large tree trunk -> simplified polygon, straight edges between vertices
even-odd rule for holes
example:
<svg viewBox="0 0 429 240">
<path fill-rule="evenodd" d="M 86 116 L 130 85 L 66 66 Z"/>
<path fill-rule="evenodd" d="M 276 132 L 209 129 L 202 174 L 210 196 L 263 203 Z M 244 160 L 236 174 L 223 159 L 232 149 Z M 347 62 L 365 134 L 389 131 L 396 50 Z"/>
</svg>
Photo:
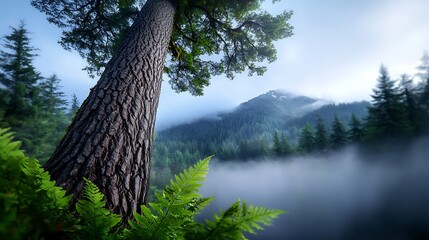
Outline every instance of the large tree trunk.
<svg viewBox="0 0 429 240">
<path fill-rule="evenodd" d="M 66 135 L 45 167 L 57 184 L 65 188 L 69 193 L 74 194 L 73 203 L 79 197 L 83 188 L 83 177 L 87 178 L 96 184 L 105 195 L 107 202 L 107 207 L 120 214 L 125 219 L 132 218 L 132 211 L 139 211 L 139 206 L 146 203 L 149 185 L 150 163 L 155 121 L 166 54 L 169 41 L 171 36 L 176 9 L 176 0 L 148 0 L 121 46 L 115 55 L 107 65 L 102 76 L 85 101 L 77 114 Z"/>
</svg>

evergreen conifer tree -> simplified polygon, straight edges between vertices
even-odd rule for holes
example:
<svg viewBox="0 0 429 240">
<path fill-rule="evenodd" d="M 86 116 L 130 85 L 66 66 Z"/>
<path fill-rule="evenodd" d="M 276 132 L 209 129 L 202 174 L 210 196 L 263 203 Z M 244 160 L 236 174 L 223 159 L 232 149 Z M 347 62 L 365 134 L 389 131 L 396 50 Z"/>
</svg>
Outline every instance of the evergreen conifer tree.
<svg viewBox="0 0 429 240">
<path fill-rule="evenodd" d="M 328 134 L 326 129 L 325 124 L 319 113 L 319 115 L 317 117 L 316 129 L 315 138 L 315 146 L 318 151 L 322 151 L 323 152 L 328 150 L 328 142 L 329 144 L 328 138 Z"/>
<path fill-rule="evenodd" d="M 240 140 L 239 149 L 239 155 L 241 159 L 245 159 L 249 158 L 250 154 L 250 150 L 249 143 L 246 139 L 242 139 Z"/>
<path fill-rule="evenodd" d="M 428 80 L 424 83 L 424 87 L 422 92 L 418 100 L 418 104 L 420 112 L 421 115 L 419 119 L 419 123 L 418 123 L 420 127 L 421 133 L 425 133 L 429 132 L 429 79 L 426 79 Z"/>
<path fill-rule="evenodd" d="M 16 28 L 12 27 L 12 33 L 4 37 L 4 44 L 0 54 L 1 61 L 0 66 L 0 82 L 3 89 L 3 101 L 4 105 L 3 110 L 2 126 L 12 127 L 16 133 L 17 138 L 22 141 L 23 147 L 26 151 L 28 155 L 39 158 L 42 162 L 47 160 L 49 156 L 53 152 L 55 145 L 60 139 L 67 124 L 65 118 L 59 113 L 54 118 L 53 114 L 61 112 L 61 106 L 65 106 L 57 87 L 59 81 L 57 78 L 43 79 L 35 68 L 33 64 L 36 49 L 30 45 L 29 33 L 25 27 L 25 24 L 23 22 Z"/>
<path fill-rule="evenodd" d="M 343 124 L 336 114 L 335 114 L 333 123 L 332 124 L 332 132 L 330 136 L 330 140 L 331 146 L 333 149 L 338 149 L 346 145 L 347 143 L 347 132 Z"/>
<path fill-rule="evenodd" d="M 314 151 L 315 149 L 314 131 L 311 126 L 311 125 L 307 123 L 301 132 L 298 143 L 298 149 L 300 152 L 307 153 Z"/>
<path fill-rule="evenodd" d="M 30 125 L 33 125 L 33 131 L 25 136 L 28 142 L 28 146 L 27 149 L 28 153 L 37 158 L 43 163 L 47 161 L 54 151 L 56 146 L 63 136 L 66 128 L 69 123 L 66 110 L 67 108 L 67 102 L 65 99 L 65 94 L 61 91 L 60 80 L 55 73 L 51 77 L 42 79 L 37 86 L 37 94 L 33 106 L 36 112 Z"/>
<path fill-rule="evenodd" d="M 293 152 L 292 148 L 288 142 L 286 138 L 284 133 L 282 133 L 281 138 L 280 144 L 281 146 L 281 154 L 285 156 L 286 156 L 292 153 Z"/>
<path fill-rule="evenodd" d="M 257 137 L 256 140 L 256 146 L 258 146 L 257 150 L 253 156 L 251 157 L 265 157 L 269 155 L 270 151 L 269 142 L 267 134 L 263 134 L 263 135 Z"/>
<path fill-rule="evenodd" d="M 60 89 L 60 79 L 54 74 L 48 78 L 41 80 L 38 86 L 39 92 L 39 96 L 40 102 L 36 104 L 40 106 L 40 110 L 42 115 L 49 117 L 64 117 L 66 113 L 67 106 L 67 102 L 65 99 L 65 94 Z"/>
<path fill-rule="evenodd" d="M 418 73 L 416 74 L 421 80 L 423 82 L 429 79 L 429 54 L 426 52 L 424 52 L 423 55 L 420 60 L 420 64 L 421 65 L 417 66 Z"/>
<path fill-rule="evenodd" d="M 376 88 L 373 90 L 374 94 L 370 96 L 373 98 L 372 105 L 368 110 L 367 127 L 366 135 L 369 140 L 380 140 L 382 139 L 399 137 L 407 135 L 410 131 L 410 127 L 407 118 L 404 106 L 402 102 L 402 95 L 399 90 L 395 85 L 395 82 L 390 77 L 386 67 L 382 65 L 380 68 L 380 74 Z"/>
<path fill-rule="evenodd" d="M 429 132 L 429 56 L 426 51 L 421 59 L 421 64 L 417 68 L 419 71 L 418 75 L 420 79 L 420 87 L 418 93 L 417 102 L 419 110 L 419 118 L 417 123 L 418 127 L 418 132 L 425 133 Z"/>
<path fill-rule="evenodd" d="M 0 82 L 3 86 L 8 96 L 7 98 L 7 106 L 5 112 L 5 118 L 10 120 L 12 122 L 11 118 L 19 119 L 34 115 L 33 102 L 37 91 L 36 86 L 37 81 L 41 79 L 40 75 L 36 70 L 33 64 L 36 49 L 30 45 L 29 33 L 25 27 L 25 24 L 22 22 L 17 28 L 11 27 L 12 33 L 4 37 L 4 50 L 0 50 Z"/>
<path fill-rule="evenodd" d="M 400 94 L 401 92 L 402 99 L 401 103 L 403 106 L 408 123 L 409 123 L 410 131 L 417 135 L 419 134 L 423 127 L 421 124 L 421 118 L 423 117 L 422 112 L 417 103 L 418 99 L 416 93 L 416 89 L 413 84 L 412 80 L 410 76 L 406 74 L 402 74 L 400 77 L 399 88 Z"/>
<path fill-rule="evenodd" d="M 364 130 L 362 125 L 360 121 L 353 112 L 351 119 L 349 123 L 349 130 L 348 134 L 349 138 L 349 141 L 353 143 L 357 143 L 361 142 L 364 136 Z"/>
<path fill-rule="evenodd" d="M 75 115 L 79 109 L 80 108 L 80 104 L 76 95 L 77 94 L 73 94 L 72 96 L 72 100 L 70 110 L 69 108 L 68 115 L 71 120 Z"/>
<path fill-rule="evenodd" d="M 279 131 L 275 131 L 274 133 L 273 144 L 273 150 L 274 154 L 278 156 L 282 155 L 282 147 L 278 132 Z"/>
</svg>

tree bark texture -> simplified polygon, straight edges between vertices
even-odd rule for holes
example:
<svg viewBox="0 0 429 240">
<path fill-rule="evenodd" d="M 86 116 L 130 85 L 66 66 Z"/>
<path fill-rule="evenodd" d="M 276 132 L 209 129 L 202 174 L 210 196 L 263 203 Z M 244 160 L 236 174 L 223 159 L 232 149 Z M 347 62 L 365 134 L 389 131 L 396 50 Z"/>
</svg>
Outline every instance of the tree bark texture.
<svg viewBox="0 0 429 240">
<path fill-rule="evenodd" d="M 78 112 L 67 133 L 44 168 L 51 173 L 51 178 L 73 195 L 73 204 L 79 198 L 84 186 L 83 177 L 87 178 L 97 185 L 105 195 L 108 208 L 121 215 L 125 219 L 132 218 L 132 212 L 140 210 L 140 205 L 145 204 L 148 196 L 150 163 L 155 121 L 167 49 L 171 36 L 177 4 L 175 0 L 148 0 L 144 6 L 123 43 L 115 55 L 108 63 L 102 76 L 87 98 Z"/>
</svg>

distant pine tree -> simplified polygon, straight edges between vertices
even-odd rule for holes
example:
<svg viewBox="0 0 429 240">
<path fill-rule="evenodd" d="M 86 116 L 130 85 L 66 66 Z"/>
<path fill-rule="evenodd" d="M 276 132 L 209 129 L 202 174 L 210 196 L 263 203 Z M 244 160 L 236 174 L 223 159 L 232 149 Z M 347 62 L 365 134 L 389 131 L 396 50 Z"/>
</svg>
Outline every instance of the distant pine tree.
<svg viewBox="0 0 429 240">
<path fill-rule="evenodd" d="M 280 137 L 278 131 L 276 131 L 274 132 L 273 143 L 273 153 L 278 156 L 286 156 L 292 153 L 293 151 L 285 136 L 285 135 L 283 132 Z"/>
<path fill-rule="evenodd" d="M 281 146 L 281 154 L 284 156 L 291 155 L 289 154 L 293 153 L 292 147 L 291 147 L 286 138 L 284 133 L 282 133 L 281 138 L 280 144 Z"/>
<path fill-rule="evenodd" d="M 4 37 L 5 42 L 3 46 L 5 50 L 0 50 L 0 83 L 6 91 L 2 92 L 8 95 L 6 103 L 5 118 L 19 118 L 28 117 L 34 115 L 35 111 L 33 107 L 33 102 L 36 95 L 36 82 L 41 79 L 40 73 L 37 72 L 33 64 L 36 49 L 30 45 L 29 33 L 25 27 L 25 25 L 22 21 L 18 28 L 11 27 L 12 33 Z"/>
<path fill-rule="evenodd" d="M 241 139 L 239 146 L 239 155 L 241 159 L 246 159 L 250 157 L 250 151 L 249 142 L 246 140 L 245 139 Z"/>
<path fill-rule="evenodd" d="M 53 116 L 66 115 L 67 103 L 65 99 L 65 94 L 59 89 L 61 88 L 60 83 L 61 80 L 58 78 L 56 74 L 54 74 L 48 78 L 41 80 L 38 86 L 39 92 L 40 92 L 39 97 L 40 101 L 36 104 L 40 106 L 42 115 L 49 116 Z"/>
<path fill-rule="evenodd" d="M 414 135 L 419 135 L 419 134 L 422 130 L 424 127 L 421 123 L 422 118 L 424 117 L 422 112 L 418 105 L 418 100 L 417 96 L 414 92 L 414 89 L 412 85 L 404 83 L 401 80 L 400 86 L 400 90 L 402 94 L 402 102 L 407 120 L 410 126 L 410 131 L 414 133 Z"/>
<path fill-rule="evenodd" d="M 380 68 L 380 74 L 376 88 L 373 90 L 374 94 L 370 96 L 373 98 L 372 102 L 372 106 L 368 108 L 369 114 L 367 119 L 366 136 L 368 140 L 376 140 L 376 141 L 388 138 L 394 138 L 404 136 L 410 133 L 410 126 L 406 114 L 404 105 L 402 102 L 402 95 L 398 87 L 395 86 L 395 81 L 391 80 L 386 67 L 382 65 Z"/>
<path fill-rule="evenodd" d="M 424 133 L 428 133 L 429 131 L 429 79 L 425 82 L 423 90 L 420 96 L 419 97 L 418 104 L 420 108 L 421 113 L 420 111 L 421 116 L 420 119 L 419 126 L 421 126 L 421 132 Z"/>
<path fill-rule="evenodd" d="M 298 151 L 305 153 L 307 153 L 311 152 L 315 150 L 315 146 L 314 131 L 311 126 L 311 125 L 307 123 L 301 132 L 298 143 Z"/>
<path fill-rule="evenodd" d="M 65 99 L 65 94 L 61 91 L 60 80 L 55 73 L 48 78 L 42 79 L 37 86 L 37 91 L 38 93 L 33 107 L 37 109 L 34 121 L 37 125 L 31 135 L 25 136 L 29 140 L 29 145 L 27 148 L 28 153 L 37 158 L 42 162 L 46 162 L 54 151 L 56 146 L 65 133 L 65 130 L 70 121 L 67 115 L 66 108 L 67 110 L 67 102 Z"/>
<path fill-rule="evenodd" d="M 29 156 L 38 158 L 42 162 L 46 161 L 54 151 L 56 145 L 62 137 L 65 129 L 69 122 L 65 111 L 67 102 L 64 97 L 64 93 L 60 89 L 60 79 L 54 74 L 48 78 L 43 78 L 35 68 L 33 62 L 37 54 L 33 53 L 37 50 L 30 45 L 29 33 L 25 27 L 25 24 L 21 22 L 17 29 L 12 27 L 12 33 L 4 37 L 5 41 L 3 48 L 0 52 L 0 89 L 0 100 L 2 104 L 0 115 L 1 126 L 10 127 L 16 132 L 17 139 L 21 141 L 26 152 Z"/>
<path fill-rule="evenodd" d="M 79 109 L 80 108 L 80 104 L 78 100 L 76 95 L 74 94 L 73 93 L 72 98 L 71 106 L 68 113 L 69 118 L 72 119 L 75 115 Z"/>
<path fill-rule="evenodd" d="M 361 142 L 364 136 L 364 130 L 362 125 L 360 121 L 353 112 L 351 119 L 349 123 L 349 129 L 348 133 L 349 141 L 353 143 L 357 143 Z"/>
<path fill-rule="evenodd" d="M 417 104 L 418 104 L 420 116 L 417 124 L 418 124 L 420 132 L 425 133 L 429 132 L 429 56 L 426 51 L 421 59 L 421 64 L 417 68 L 419 71 L 418 75 L 421 81 L 420 83 L 420 87 L 418 90 Z"/>
<path fill-rule="evenodd" d="M 335 115 L 334 120 L 332 124 L 332 132 L 330 136 L 330 141 L 332 149 L 338 149 L 346 145 L 348 141 L 347 140 L 347 132 L 344 125 L 341 121 L 335 113 Z"/>
<path fill-rule="evenodd" d="M 328 142 L 329 144 L 328 137 L 328 133 L 324 122 L 320 115 L 318 115 L 317 118 L 316 128 L 315 139 L 315 146 L 318 151 L 320 151 L 324 152 L 328 150 Z"/>
<path fill-rule="evenodd" d="M 417 66 L 418 73 L 416 74 L 423 82 L 429 79 L 429 56 L 427 52 L 424 52 L 423 55 L 420 60 L 421 61 L 419 66 Z"/>
<path fill-rule="evenodd" d="M 281 151 L 283 150 L 282 147 L 278 132 L 279 131 L 275 131 L 274 133 L 273 142 L 273 151 L 275 155 L 280 156 L 281 156 L 283 152 Z"/>
<path fill-rule="evenodd" d="M 256 151 L 252 156 L 253 157 L 264 157 L 268 156 L 270 152 L 269 141 L 266 133 L 256 138 L 256 140 L 255 145 L 257 146 L 257 150 Z"/>
</svg>

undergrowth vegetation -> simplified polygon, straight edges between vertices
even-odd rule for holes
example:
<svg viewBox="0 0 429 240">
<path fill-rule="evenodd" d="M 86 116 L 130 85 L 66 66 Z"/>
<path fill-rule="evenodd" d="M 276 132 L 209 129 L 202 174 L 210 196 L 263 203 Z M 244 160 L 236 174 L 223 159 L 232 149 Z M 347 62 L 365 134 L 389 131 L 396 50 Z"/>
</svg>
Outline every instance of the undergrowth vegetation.
<svg viewBox="0 0 429 240">
<path fill-rule="evenodd" d="M 262 230 L 264 226 L 269 226 L 275 218 L 284 211 L 252 206 L 238 200 L 227 209 L 204 223 L 197 222 L 193 218 L 214 198 L 204 198 L 198 192 L 199 188 L 206 177 L 209 167 L 210 157 L 203 160 L 176 176 L 163 191 L 156 193 L 156 201 L 150 203 L 146 206 L 141 206 L 141 213 L 134 213 L 134 219 L 123 222 L 120 216 L 105 208 L 104 196 L 94 184 L 85 179 L 85 189 L 82 197 L 75 206 L 70 206 L 69 201 L 71 196 L 66 194 L 65 190 L 55 185 L 48 173 L 44 171 L 37 160 L 25 156 L 24 152 L 20 148 L 20 142 L 12 141 L 13 135 L 6 129 L 0 129 L 0 239 L 160 239 L 246 239 L 244 233 L 254 233 L 258 230 Z"/>
</svg>

